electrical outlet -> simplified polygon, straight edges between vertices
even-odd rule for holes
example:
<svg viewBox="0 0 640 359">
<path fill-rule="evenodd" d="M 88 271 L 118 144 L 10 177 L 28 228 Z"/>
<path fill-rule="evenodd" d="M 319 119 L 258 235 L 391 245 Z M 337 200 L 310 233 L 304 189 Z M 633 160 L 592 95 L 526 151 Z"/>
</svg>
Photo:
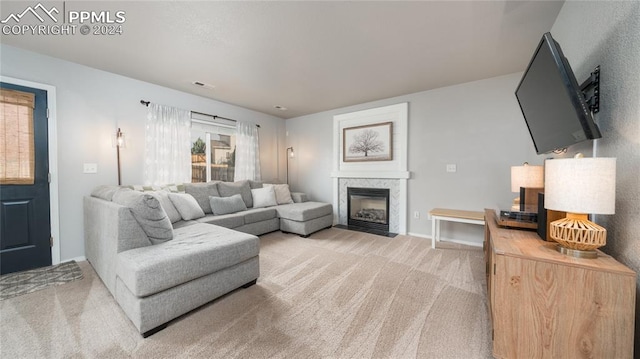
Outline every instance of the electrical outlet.
<svg viewBox="0 0 640 359">
<path fill-rule="evenodd" d="M 455 173 L 457 171 L 457 167 L 456 164 L 447 164 L 446 167 L 446 172 L 453 173 Z"/>
<path fill-rule="evenodd" d="M 419 211 L 414 211 L 414 216 L 413 214 L 414 219 L 418 219 L 420 218 L 420 214 Z"/>
</svg>

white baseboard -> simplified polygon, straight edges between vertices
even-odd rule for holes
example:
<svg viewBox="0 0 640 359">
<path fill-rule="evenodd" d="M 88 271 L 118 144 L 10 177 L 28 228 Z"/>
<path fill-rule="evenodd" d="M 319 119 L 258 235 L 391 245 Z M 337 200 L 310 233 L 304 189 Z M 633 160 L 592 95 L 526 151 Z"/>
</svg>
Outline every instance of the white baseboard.
<svg viewBox="0 0 640 359">
<path fill-rule="evenodd" d="M 448 238 L 441 238 L 440 242 L 449 242 L 477 247 L 483 247 L 483 244 L 481 243 L 471 241 L 463 240 Z M 432 240 L 432 236 L 418 233 L 413 233 L 411 232 L 407 234 L 414 237 L 424 238 L 427 239 Z"/>
<path fill-rule="evenodd" d="M 79 257 L 71 258 L 69 259 L 61 260 L 61 263 L 73 261 L 79 262 L 81 261 L 85 261 L 87 260 L 85 256 L 81 256 Z"/>
<path fill-rule="evenodd" d="M 433 238 L 429 235 L 425 235 L 425 234 L 409 232 L 407 235 L 415 237 L 417 237 L 431 240 Z"/>
<path fill-rule="evenodd" d="M 482 248 L 484 244 L 480 243 L 471 241 L 454 239 L 448 238 L 441 238 L 441 242 L 449 242 L 466 245 L 476 247 Z"/>
</svg>

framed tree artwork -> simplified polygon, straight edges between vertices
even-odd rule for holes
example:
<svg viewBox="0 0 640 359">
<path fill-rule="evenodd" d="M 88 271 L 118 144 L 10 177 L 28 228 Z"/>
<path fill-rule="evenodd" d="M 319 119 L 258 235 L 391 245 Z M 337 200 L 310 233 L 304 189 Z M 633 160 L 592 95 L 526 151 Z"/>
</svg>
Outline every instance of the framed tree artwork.
<svg viewBox="0 0 640 359">
<path fill-rule="evenodd" d="M 347 128 L 343 128 L 343 162 L 389 161 L 393 160 L 392 142 L 393 122 L 380 123 Z"/>
</svg>

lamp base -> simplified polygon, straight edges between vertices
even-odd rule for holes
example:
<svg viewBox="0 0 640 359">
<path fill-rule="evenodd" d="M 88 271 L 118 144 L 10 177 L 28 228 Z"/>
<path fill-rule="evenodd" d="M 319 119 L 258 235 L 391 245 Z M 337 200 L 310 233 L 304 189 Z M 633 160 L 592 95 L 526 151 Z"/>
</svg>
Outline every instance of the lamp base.
<svg viewBox="0 0 640 359">
<path fill-rule="evenodd" d="M 597 258 L 597 251 L 593 250 L 582 250 L 566 248 L 558 244 L 556 247 L 556 250 L 561 253 L 565 255 L 577 258 L 584 258 L 593 259 Z"/>
<path fill-rule="evenodd" d="M 606 229 L 588 220 L 588 216 L 585 214 L 567 213 L 567 217 L 550 223 L 550 237 L 564 248 L 573 250 L 588 251 L 592 251 L 606 244 Z"/>
</svg>

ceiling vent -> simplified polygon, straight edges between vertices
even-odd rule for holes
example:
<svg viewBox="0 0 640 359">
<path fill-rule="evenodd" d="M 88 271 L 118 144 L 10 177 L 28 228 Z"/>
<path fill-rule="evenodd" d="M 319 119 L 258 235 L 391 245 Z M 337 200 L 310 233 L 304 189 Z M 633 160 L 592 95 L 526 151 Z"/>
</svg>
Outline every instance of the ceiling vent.
<svg viewBox="0 0 640 359">
<path fill-rule="evenodd" d="M 215 89 L 215 86 L 211 84 L 209 84 L 202 82 L 198 81 L 195 81 L 191 83 L 196 86 L 208 89 Z"/>
</svg>

